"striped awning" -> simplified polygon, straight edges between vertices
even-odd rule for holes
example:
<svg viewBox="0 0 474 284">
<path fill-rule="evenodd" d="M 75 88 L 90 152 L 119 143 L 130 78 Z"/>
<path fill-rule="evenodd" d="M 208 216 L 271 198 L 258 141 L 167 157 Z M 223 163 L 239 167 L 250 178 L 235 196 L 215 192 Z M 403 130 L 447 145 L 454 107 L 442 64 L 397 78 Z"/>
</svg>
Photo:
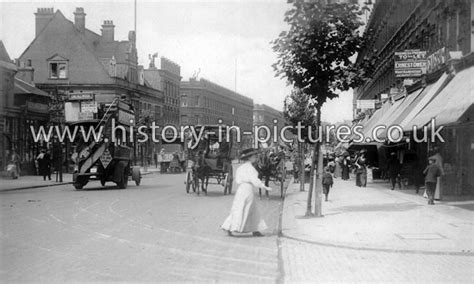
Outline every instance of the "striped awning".
<svg viewBox="0 0 474 284">
<path fill-rule="evenodd" d="M 436 126 L 455 124 L 465 121 L 473 121 L 474 117 L 473 117 L 474 93 L 474 84 L 473 80 L 474 76 L 474 67 L 471 67 L 458 73 L 454 77 L 442 91 L 414 118 L 410 124 L 419 128 L 431 123 L 431 118 L 435 119 Z"/>
</svg>

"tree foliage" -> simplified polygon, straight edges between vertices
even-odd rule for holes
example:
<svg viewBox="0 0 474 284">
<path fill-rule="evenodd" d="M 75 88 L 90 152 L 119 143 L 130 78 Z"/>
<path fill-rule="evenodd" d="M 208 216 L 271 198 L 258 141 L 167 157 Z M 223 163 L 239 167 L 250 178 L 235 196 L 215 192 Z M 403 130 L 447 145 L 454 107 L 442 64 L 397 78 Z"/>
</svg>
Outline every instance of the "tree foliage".
<svg viewBox="0 0 474 284">
<path fill-rule="evenodd" d="M 300 121 L 302 125 L 311 125 L 315 123 L 314 115 L 315 111 L 314 102 L 309 95 L 305 94 L 298 90 L 293 90 L 290 95 L 285 98 L 284 105 L 284 115 L 285 119 L 290 126 L 296 126 Z M 296 133 L 296 131 L 293 127 L 293 133 Z"/>
<path fill-rule="evenodd" d="M 322 1 L 289 0 L 291 7 L 285 14 L 285 18 L 290 30 L 281 32 L 278 38 L 272 42 L 274 50 L 277 54 L 277 61 L 273 66 L 277 76 L 284 78 L 293 86 L 316 100 L 316 104 L 320 106 L 325 103 L 327 99 L 332 99 L 338 96 L 338 92 L 360 85 L 367 77 L 364 66 L 353 63 L 352 57 L 362 48 L 364 41 L 360 32 L 361 22 L 360 17 L 363 13 L 358 5 L 344 3 L 326 4 Z"/>
<path fill-rule="evenodd" d="M 362 25 L 361 17 L 364 12 L 357 4 L 341 3 L 328 4 L 322 0 L 287 0 L 291 7 L 285 14 L 285 20 L 290 30 L 281 32 L 278 38 L 272 42 L 274 50 L 277 54 L 277 61 L 273 66 L 277 76 L 286 79 L 289 84 L 300 92 L 290 95 L 293 104 L 285 107 L 285 112 L 292 125 L 297 119 L 309 126 L 321 127 L 321 107 L 329 99 L 337 98 L 339 92 L 353 88 L 363 83 L 368 77 L 367 61 L 363 60 L 358 63 L 354 62 L 353 56 L 363 47 L 364 40 L 359 30 Z M 322 164 L 320 153 L 320 140 L 318 139 L 314 145 L 310 175 L 310 183 L 307 204 L 307 216 L 313 215 L 311 209 L 312 190 L 314 185 L 314 173 L 317 161 Z M 307 114 L 314 115 L 314 123 L 307 123 L 307 117 L 302 112 L 308 105 L 308 100 L 316 110 Z M 320 188 L 316 192 L 315 216 L 321 216 L 321 192 Z M 322 170 L 320 164 L 318 171 Z"/>
</svg>

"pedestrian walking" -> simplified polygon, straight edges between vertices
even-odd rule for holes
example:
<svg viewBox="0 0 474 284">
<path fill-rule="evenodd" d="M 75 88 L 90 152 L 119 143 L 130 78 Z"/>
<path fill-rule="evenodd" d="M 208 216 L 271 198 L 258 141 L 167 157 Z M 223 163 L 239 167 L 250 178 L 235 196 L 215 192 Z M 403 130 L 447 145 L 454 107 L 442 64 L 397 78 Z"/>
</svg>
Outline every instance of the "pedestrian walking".
<svg viewBox="0 0 474 284">
<path fill-rule="evenodd" d="M 367 175 L 366 158 L 365 156 L 366 150 L 364 149 L 360 151 L 360 155 L 357 157 L 355 162 L 356 168 L 356 186 L 362 187 L 366 187 L 367 181 Z"/>
<path fill-rule="evenodd" d="M 224 230 L 230 235 L 235 232 L 238 233 L 251 233 L 255 236 L 263 236 L 261 232 L 267 228 L 265 221 L 262 218 L 258 207 L 257 198 L 255 198 L 255 189 L 262 188 L 270 192 L 272 189 L 264 184 L 258 177 L 258 173 L 253 164 L 257 161 L 258 150 L 251 148 L 243 150 L 240 159 L 245 161 L 236 171 L 235 181 L 238 186 L 229 215 L 221 227 Z"/>
<path fill-rule="evenodd" d="M 322 177 L 322 180 L 323 192 L 325 196 L 325 201 L 328 201 L 328 196 L 330 189 L 333 185 L 333 178 L 331 173 L 329 167 L 326 167 Z"/>
<path fill-rule="evenodd" d="M 434 198 L 437 199 L 441 199 L 442 193 L 442 179 L 445 173 L 444 172 L 444 165 L 443 158 L 440 153 L 440 148 L 436 145 L 433 149 L 434 155 L 433 153 L 432 158 L 434 158 L 435 163 L 439 168 L 441 172 L 441 175 L 437 178 L 437 182 L 436 189 L 434 194 Z"/>
<path fill-rule="evenodd" d="M 21 159 L 19 155 L 16 153 L 15 149 L 10 150 L 12 151 L 7 151 L 6 158 L 7 156 L 7 171 L 10 176 L 14 179 L 18 179 L 20 175 L 21 171 L 20 167 L 21 163 Z"/>
<path fill-rule="evenodd" d="M 392 185 L 391 190 L 394 190 L 396 184 L 398 183 L 398 186 L 400 190 L 401 188 L 401 183 L 399 175 L 400 175 L 401 165 L 399 160 L 397 157 L 395 152 L 391 152 L 390 157 L 387 164 L 387 169 L 386 169 L 390 179 L 391 185 Z"/>
<path fill-rule="evenodd" d="M 436 158 L 430 156 L 429 160 L 429 164 L 424 171 L 425 176 L 425 180 L 426 190 L 428 197 L 428 204 L 430 205 L 434 205 L 434 196 L 438 179 L 442 174 L 441 168 L 436 164 Z"/>
<path fill-rule="evenodd" d="M 336 164 L 333 158 L 329 158 L 329 162 L 328 162 L 327 166 L 332 174 L 333 173 L 335 172 Z"/>
<path fill-rule="evenodd" d="M 46 176 L 50 181 L 51 179 L 51 157 L 49 153 L 49 152 L 44 149 L 42 149 L 36 159 L 38 163 L 39 172 L 42 177 L 43 175 L 43 180 L 46 180 Z"/>
<path fill-rule="evenodd" d="M 348 180 L 350 177 L 350 168 L 351 162 L 350 157 L 348 154 L 343 157 L 341 167 L 342 165 L 342 172 L 341 176 L 343 180 Z"/>
<path fill-rule="evenodd" d="M 342 171 L 341 162 L 342 160 L 340 155 L 337 155 L 335 159 L 335 166 L 334 175 L 333 173 L 334 178 L 337 178 L 341 176 L 342 175 Z"/>
</svg>

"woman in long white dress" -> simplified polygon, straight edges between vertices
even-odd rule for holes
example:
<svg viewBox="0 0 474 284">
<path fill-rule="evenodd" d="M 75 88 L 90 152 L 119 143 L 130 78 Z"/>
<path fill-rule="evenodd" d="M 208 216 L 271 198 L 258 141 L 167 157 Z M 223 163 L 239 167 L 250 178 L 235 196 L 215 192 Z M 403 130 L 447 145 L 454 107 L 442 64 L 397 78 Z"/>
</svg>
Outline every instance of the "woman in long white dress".
<svg viewBox="0 0 474 284">
<path fill-rule="evenodd" d="M 238 187 L 235 195 L 230 214 L 224 222 L 221 228 L 226 231 L 227 231 L 230 236 L 233 232 L 242 233 L 248 233 L 252 232 L 254 236 L 262 236 L 261 231 L 265 230 L 267 226 L 260 214 L 256 198 L 255 197 L 255 190 L 261 188 L 269 191 L 273 190 L 271 188 L 266 186 L 258 177 L 258 173 L 254 166 L 252 165 L 257 159 L 258 150 L 252 149 L 247 149 L 242 151 L 240 159 L 246 162 L 236 170 L 235 180 Z"/>
</svg>

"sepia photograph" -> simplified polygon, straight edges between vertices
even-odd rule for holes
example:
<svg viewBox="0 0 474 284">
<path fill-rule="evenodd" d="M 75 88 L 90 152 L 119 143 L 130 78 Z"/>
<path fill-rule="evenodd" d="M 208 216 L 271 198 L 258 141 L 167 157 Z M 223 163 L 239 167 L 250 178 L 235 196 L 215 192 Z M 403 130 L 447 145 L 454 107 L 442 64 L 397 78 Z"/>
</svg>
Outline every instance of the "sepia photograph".
<svg viewBox="0 0 474 284">
<path fill-rule="evenodd" d="M 17 0 L 0 2 L 0 283 L 413 283 L 474 283 L 474 0 Z"/>
</svg>

